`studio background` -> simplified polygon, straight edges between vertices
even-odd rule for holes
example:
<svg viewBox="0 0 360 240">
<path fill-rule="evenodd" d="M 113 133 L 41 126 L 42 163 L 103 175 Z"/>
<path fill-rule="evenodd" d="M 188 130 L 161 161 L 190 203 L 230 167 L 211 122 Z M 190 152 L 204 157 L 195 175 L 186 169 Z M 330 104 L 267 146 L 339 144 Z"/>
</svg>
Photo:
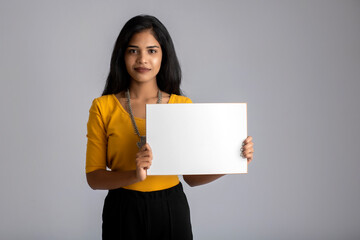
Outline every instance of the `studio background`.
<svg viewBox="0 0 360 240">
<path fill-rule="evenodd" d="M 183 72 L 182 90 L 195 102 L 248 102 L 248 134 L 254 138 L 255 148 L 254 161 L 250 164 L 248 174 L 227 176 L 207 185 L 191 188 L 184 184 L 191 210 L 194 239 L 277 239 L 360 239 L 360 146 L 360 110 L 360 1 L 159 1 L 9 1 L 0 0 L 0 102 L 1 106 L 0 131 L 0 186 L 1 190 L 0 219 L 0 239 L 101 239 L 101 216 L 104 198 L 107 191 L 93 190 L 87 185 L 85 175 L 86 125 L 92 100 L 101 95 L 109 69 L 111 54 L 116 39 L 124 23 L 133 16 L 144 13 L 154 15 L 162 21 L 172 36 Z"/>
</svg>

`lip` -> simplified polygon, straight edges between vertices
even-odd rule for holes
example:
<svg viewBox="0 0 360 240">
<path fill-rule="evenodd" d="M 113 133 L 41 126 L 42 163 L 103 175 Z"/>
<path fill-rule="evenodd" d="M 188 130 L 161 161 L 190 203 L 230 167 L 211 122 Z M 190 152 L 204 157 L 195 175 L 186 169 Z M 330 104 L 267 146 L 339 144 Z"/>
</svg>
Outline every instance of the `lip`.
<svg viewBox="0 0 360 240">
<path fill-rule="evenodd" d="M 136 67 L 138 68 L 134 68 L 134 70 L 140 73 L 145 73 L 151 70 L 152 69 L 141 67 Z"/>
</svg>

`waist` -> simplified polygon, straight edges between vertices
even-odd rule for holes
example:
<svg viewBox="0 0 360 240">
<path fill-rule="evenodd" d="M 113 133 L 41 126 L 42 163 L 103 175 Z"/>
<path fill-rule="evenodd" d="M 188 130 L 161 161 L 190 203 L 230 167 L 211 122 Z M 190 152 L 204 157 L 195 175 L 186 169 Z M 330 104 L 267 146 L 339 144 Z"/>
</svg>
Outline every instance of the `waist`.
<svg viewBox="0 0 360 240">
<path fill-rule="evenodd" d="M 123 189 L 134 190 L 134 191 L 147 192 L 158 191 L 166 189 L 173 187 L 178 184 L 180 183 L 179 179 L 177 175 L 169 175 L 165 176 L 149 176 L 143 181 L 124 187 L 123 188 Z"/>
<path fill-rule="evenodd" d="M 183 188 L 181 182 L 179 182 L 179 183 L 172 187 L 166 189 L 155 191 L 145 192 L 121 188 L 111 190 L 110 189 L 108 194 L 111 196 L 112 195 L 116 195 L 125 196 L 129 198 L 139 199 L 140 198 L 149 199 L 166 198 L 170 197 L 174 194 L 181 193 L 183 193 Z"/>
</svg>

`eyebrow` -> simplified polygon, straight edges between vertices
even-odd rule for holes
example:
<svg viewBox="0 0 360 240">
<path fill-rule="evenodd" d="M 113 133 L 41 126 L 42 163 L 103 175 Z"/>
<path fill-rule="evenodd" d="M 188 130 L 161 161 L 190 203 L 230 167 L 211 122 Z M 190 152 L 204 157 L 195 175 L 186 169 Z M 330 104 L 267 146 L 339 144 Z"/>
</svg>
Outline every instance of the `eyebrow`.
<svg viewBox="0 0 360 240">
<path fill-rule="evenodd" d="M 137 46 L 133 45 L 129 45 L 126 47 L 130 48 L 128 47 L 136 48 L 140 48 Z M 159 48 L 159 46 L 147 46 L 149 47 L 145 47 L 148 48 Z"/>
</svg>

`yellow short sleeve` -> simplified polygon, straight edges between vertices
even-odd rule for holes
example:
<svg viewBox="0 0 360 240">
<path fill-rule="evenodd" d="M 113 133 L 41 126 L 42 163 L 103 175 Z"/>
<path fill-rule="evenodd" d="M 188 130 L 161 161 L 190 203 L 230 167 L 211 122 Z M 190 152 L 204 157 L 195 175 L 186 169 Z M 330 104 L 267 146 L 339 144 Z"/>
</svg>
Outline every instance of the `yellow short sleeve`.
<svg viewBox="0 0 360 240">
<path fill-rule="evenodd" d="M 192 100 L 190 98 L 186 98 L 186 102 L 184 103 L 192 103 Z"/>
<path fill-rule="evenodd" d="M 98 99 L 94 99 L 91 107 L 89 111 L 89 117 L 87 125 L 87 136 L 88 142 L 87 140 L 86 163 L 86 173 L 88 173 L 100 169 L 106 169 L 106 162 L 107 142 L 106 129 L 102 118 L 99 104 L 97 100 Z"/>
</svg>

